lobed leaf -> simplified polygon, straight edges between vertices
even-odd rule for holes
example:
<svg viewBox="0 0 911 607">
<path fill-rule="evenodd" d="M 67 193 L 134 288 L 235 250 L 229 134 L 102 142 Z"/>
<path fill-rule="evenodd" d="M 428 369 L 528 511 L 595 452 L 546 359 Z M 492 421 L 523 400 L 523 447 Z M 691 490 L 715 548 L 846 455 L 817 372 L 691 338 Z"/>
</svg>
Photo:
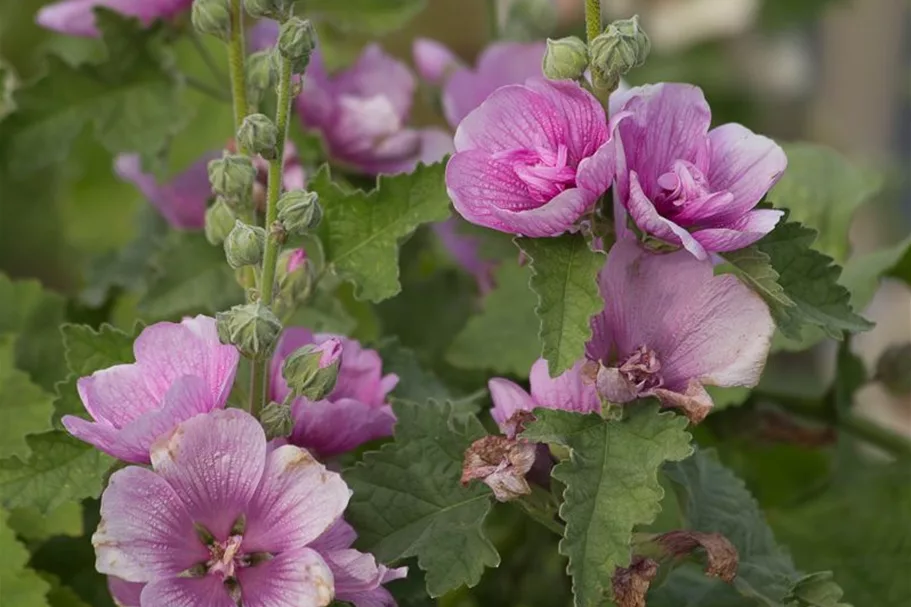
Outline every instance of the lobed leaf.
<svg viewBox="0 0 911 607">
<path fill-rule="evenodd" d="M 0 511 L 0 552 L 3 556 L 0 560 L 0 586 L 4 605 L 30 607 L 46 607 L 48 604 L 46 596 L 51 586 L 41 578 L 34 570 L 27 567 L 30 555 L 24 546 L 16 540 L 15 533 L 7 524 L 8 513 Z"/>
<path fill-rule="evenodd" d="M 54 397 L 31 382 L 28 375 L 14 367 L 14 352 L 15 338 L 10 335 L 2 335 L 0 339 L 0 458 L 12 456 L 27 457 L 29 453 L 26 436 L 51 429 L 51 418 Z"/>
</svg>

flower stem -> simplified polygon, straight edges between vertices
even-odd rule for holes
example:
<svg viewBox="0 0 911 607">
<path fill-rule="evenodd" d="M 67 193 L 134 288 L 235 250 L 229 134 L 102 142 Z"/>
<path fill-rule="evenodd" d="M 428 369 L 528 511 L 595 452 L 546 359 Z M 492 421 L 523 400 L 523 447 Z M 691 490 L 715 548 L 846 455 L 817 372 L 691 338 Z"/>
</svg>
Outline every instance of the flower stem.
<svg viewBox="0 0 911 607">
<path fill-rule="evenodd" d="M 231 38 L 228 46 L 229 56 L 229 67 L 234 111 L 235 133 L 240 127 L 248 112 L 248 107 L 245 77 L 245 48 L 243 22 L 242 0 L 231 0 Z M 238 147 L 241 153 L 248 154 L 248 151 Z"/>
<path fill-rule="evenodd" d="M 601 32 L 602 28 L 601 13 L 601 0 L 585 0 L 585 18 L 587 42 L 590 44 Z"/>
</svg>

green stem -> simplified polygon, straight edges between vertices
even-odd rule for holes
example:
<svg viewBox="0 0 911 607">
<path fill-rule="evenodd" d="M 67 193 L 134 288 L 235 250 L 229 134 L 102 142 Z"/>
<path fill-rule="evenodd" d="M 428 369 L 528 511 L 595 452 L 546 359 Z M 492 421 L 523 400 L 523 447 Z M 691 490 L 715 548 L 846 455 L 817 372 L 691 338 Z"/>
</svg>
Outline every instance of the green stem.
<svg viewBox="0 0 911 607">
<path fill-rule="evenodd" d="M 487 0 L 487 18 L 490 36 L 491 40 L 497 40 L 499 37 L 499 4 L 500 0 Z"/>
<path fill-rule="evenodd" d="M 590 44 L 602 31 L 601 10 L 601 0 L 585 0 L 585 18 L 587 42 Z"/>
<path fill-rule="evenodd" d="M 242 4 L 241 0 L 231 0 L 231 38 L 228 46 L 229 56 L 229 66 L 234 112 L 234 125 L 236 134 L 248 112 L 248 107 L 245 77 L 245 49 Z M 241 149 L 238 143 L 238 150 L 244 154 L 248 154 L 247 150 Z"/>
</svg>

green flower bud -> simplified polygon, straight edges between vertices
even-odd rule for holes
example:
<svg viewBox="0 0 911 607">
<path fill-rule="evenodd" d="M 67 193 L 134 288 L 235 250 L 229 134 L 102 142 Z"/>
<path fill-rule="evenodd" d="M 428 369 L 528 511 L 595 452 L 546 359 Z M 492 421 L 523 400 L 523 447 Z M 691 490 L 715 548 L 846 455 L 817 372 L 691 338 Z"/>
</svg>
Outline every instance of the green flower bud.
<svg viewBox="0 0 911 607">
<path fill-rule="evenodd" d="M 229 265 L 235 269 L 246 266 L 257 265 L 262 261 L 265 243 L 265 230 L 257 226 L 251 226 L 237 220 L 224 242 L 225 253 Z"/>
<path fill-rule="evenodd" d="M 284 438 L 290 436 L 293 428 L 293 419 L 290 406 L 274 402 L 270 402 L 262 411 L 260 420 L 266 435 L 267 440 L 271 440 L 277 438 Z"/>
<path fill-rule="evenodd" d="M 293 4 L 293 0 L 244 0 L 244 5 L 248 14 L 257 19 L 267 18 L 282 22 L 290 15 Z"/>
<path fill-rule="evenodd" d="M 314 192 L 310 192 L 302 190 L 294 190 L 283 194 L 277 202 L 278 218 L 288 232 L 300 235 L 304 234 L 316 228 L 321 220 L 322 212 L 318 195 Z"/>
<path fill-rule="evenodd" d="M 875 379 L 882 383 L 890 393 L 896 396 L 906 396 L 911 393 L 911 342 L 907 343 L 894 345 L 885 350 L 877 362 Z"/>
<path fill-rule="evenodd" d="M 236 218 L 234 213 L 223 200 L 219 198 L 212 206 L 207 209 L 205 216 L 205 234 L 208 241 L 213 245 L 217 245 L 223 243 L 235 226 Z"/>
<path fill-rule="evenodd" d="M 238 305 L 225 312 L 217 312 L 216 317 L 216 324 L 217 332 L 222 343 L 234 345 L 246 357 L 256 359 L 263 359 L 271 355 L 282 329 L 281 323 L 268 306 L 259 301 L 250 304 Z"/>
<path fill-rule="evenodd" d="M 191 13 L 191 20 L 194 27 L 198 32 L 214 36 L 224 41 L 229 41 L 231 33 L 231 14 L 228 0 L 194 0 Z"/>
<path fill-rule="evenodd" d="M 278 41 L 278 49 L 282 56 L 291 61 L 293 73 L 303 74 L 309 62 L 310 56 L 316 45 L 315 32 L 313 27 L 309 20 L 303 20 L 297 17 L 293 17 L 281 25 Z"/>
<path fill-rule="evenodd" d="M 582 77 L 589 64 L 588 47 L 582 40 L 574 36 L 557 39 L 547 39 L 547 46 L 543 61 L 543 72 L 546 77 L 553 80 L 575 80 Z"/>
<path fill-rule="evenodd" d="M 263 114 L 258 113 L 246 116 L 237 132 L 237 139 L 241 146 L 261 156 L 267 160 L 276 159 L 278 150 L 277 146 L 279 135 L 277 127 L 272 120 Z"/>
<path fill-rule="evenodd" d="M 342 342 L 336 338 L 331 338 L 319 344 L 309 344 L 298 349 L 286 358 L 282 367 L 282 375 L 288 385 L 290 391 L 296 396 L 302 396 L 310 400 L 320 400 L 329 394 L 335 386 L 341 361 L 342 349 Z"/>
<path fill-rule="evenodd" d="M 314 277 L 313 264 L 307 259 L 303 249 L 285 250 L 279 257 L 276 272 L 279 294 L 277 298 L 293 309 L 294 302 L 305 300 L 311 290 Z"/>
<path fill-rule="evenodd" d="M 603 32 L 592 41 L 590 49 L 592 78 L 596 87 L 615 91 L 619 83 L 621 76 L 644 63 L 650 50 L 650 41 L 647 35 L 639 26 L 638 15 L 630 19 L 614 21 Z"/>
<path fill-rule="evenodd" d="M 216 194 L 223 197 L 228 204 L 235 208 L 239 205 L 248 203 L 251 199 L 253 187 L 257 176 L 257 172 L 250 158 L 243 155 L 228 154 L 219 159 L 212 160 L 208 165 L 208 175 L 212 190 Z"/>
<path fill-rule="evenodd" d="M 250 54 L 246 61 L 246 77 L 248 100 L 253 107 L 258 106 L 262 100 L 266 91 L 273 87 L 277 80 L 277 73 L 273 59 L 273 49 L 269 49 Z"/>
</svg>

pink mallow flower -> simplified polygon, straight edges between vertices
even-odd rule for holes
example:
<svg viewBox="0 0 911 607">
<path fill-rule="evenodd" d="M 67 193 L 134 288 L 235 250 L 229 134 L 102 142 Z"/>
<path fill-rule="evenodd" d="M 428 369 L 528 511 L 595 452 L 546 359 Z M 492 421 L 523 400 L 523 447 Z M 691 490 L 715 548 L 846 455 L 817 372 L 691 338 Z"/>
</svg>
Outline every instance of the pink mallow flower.
<svg viewBox="0 0 911 607">
<path fill-rule="evenodd" d="M 341 72 L 331 74 L 326 70 L 319 52 L 314 52 L 303 80 L 303 91 L 296 101 L 296 108 L 305 126 L 318 131 L 322 136 L 332 159 L 354 170 L 369 174 L 409 172 L 418 161 L 426 157 L 424 147 L 434 145 L 439 133 L 436 129 L 419 130 L 406 127 L 412 104 L 415 87 L 414 77 L 405 65 L 384 53 L 376 44 L 367 47 L 355 63 Z"/>
<path fill-rule="evenodd" d="M 499 378 L 489 379 L 488 386 L 494 406 L 491 411 L 491 415 L 502 431 L 508 436 L 514 436 L 516 432 L 517 419 L 521 419 L 521 412 L 532 412 L 536 407 L 585 413 L 600 411 L 601 403 L 594 384 L 583 377 L 582 370 L 584 361 L 580 361 L 555 379 L 550 377 L 546 360 L 540 358 L 532 366 L 529 376 L 531 394 L 510 380 Z"/>
<path fill-rule="evenodd" d="M 622 239 L 612 248 L 600 277 L 600 287 L 606 303 L 605 310 L 592 320 L 593 336 L 587 347 L 588 358 L 601 364 L 596 379 L 599 393 L 610 402 L 622 403 L 653 395 L 667 406 L 681 407 L 692 420 L 701 421 L 714 405 L 703 385 L 752 387 L 757 384 L 769 351 L 774 325 L 767 306 L 758 295 L 730 274 L 714 276 L 712 262 L 697 260 L 685 250 L 663 255 L 650 254 L 630 239 Z"/>
<path fill-rule="evenodd" d="M 312 333 L 306 329 L 297 327 L 285 329 L 272 360 L 270 389 L 272 401 L 282 402 L 288 395 L 288 387 L 280 372 L 284 359 L 298 348 L 308 344 L 322 344 L 336 339 L 342 345 L 341 361 L 334 390 L 322 400 L 312 401 L 302 397 L 295 399 L 292 406 L 294 425 L 289 441 L 294 444 L 306 448 L 323 457 L 344 453 L 366 442 L 391 435 L 395 417 L 385 398 L 398 382 L 396 374 L 382 375 L 382 362 L 377 351 L 363 348 L 359 342 L 340 336 Z"/>
<path fill-rule="evenodd" d="M 44 28 L 75 36 L 94 37 L 100 35 L 95 23 L 94 8 L 103 7 L 126 16 L 138 18 L 146 27 L 157 19 L 169 19 L 190 8 L 193 0 L 64 0 L 42 7 L 38 12 L 36 18 L 37 23 Z"/>
<path fill-rule="evenodd" d="M 725 124 L 710 130 L 711 112 L 701 90 L 692 85 L 663 83 L 635 88 L 612 96 L 611 108 L 631 115 L 617 127 L 625 159 L 617 165 L 617 209 L 625 208 L 640 231 L 671 244 L 683 247 L 699 259 L 707 259 L 709 253 L 737 250 L 754 243 L 772 230 L 781 218 L 782 211 L 767 209 L 752 210 L 778 180 L 788 164 L 784 152 L 773 140 L 755 134 L 739 124 Z M 625 217 L 621 217 L 620 225 L 625 225 Z"/>
<path fill-rule="evenodd" d="M 533 237 L 556 236 L 572 229 L 577 221 L 610 187 L 616 167 L 617 153 L 613 134 L 616 118 L 608 126 L 603 108 L 595 98 L 573 81 L 552 82 L 541 79 L 529 79 L 525 85 L 502 86 L 461 122 L 455 136 L 456 154 L 450 158 L 446 171 L 447 189 L 457 211 L 468 221 L 504 232 Z"/>
<path fill-rule="evenodd" d="M 235 607 L 328 606 L 334 598 L 353 601 L 359 607 L 394 604 L 381 584 L 407 573 L 378 566 L 372 556 L 349 549 L 355 533 L 340 519 L 351 494 L 341 477 L 316 461 L 307 451 L 289 444 L 270 449 L 260 424 L 245 411 L 231 409 L 193 417 L 156 442 L 152 450 L 152 469 L 132 466 L 114 473 L 101 499 L 101 521 L 93 537 L 98 571 L 109 575 L 109 586 L 114 597 L 127 607 Z"/>
<path fill-rule="evenodd" d="M 185 319 L 180 323 L 162 322 L 146 327 L 134 342 L 135 363 L 117 365 L 78 379 L 77 389 L 82 402 L 93 421 L 71 415 L 63 416 L 62 423 L 70 434 L 123 461 L 141 464 L 150 463 L 150 447 L 158 437 L 170 431 L 181 422 L 196 415 L 224 407 L 232 387 L 239 358 L 237 350 L 233 346 L 220 344 L 214 318 L 199 316 Z"/>
</svg>

